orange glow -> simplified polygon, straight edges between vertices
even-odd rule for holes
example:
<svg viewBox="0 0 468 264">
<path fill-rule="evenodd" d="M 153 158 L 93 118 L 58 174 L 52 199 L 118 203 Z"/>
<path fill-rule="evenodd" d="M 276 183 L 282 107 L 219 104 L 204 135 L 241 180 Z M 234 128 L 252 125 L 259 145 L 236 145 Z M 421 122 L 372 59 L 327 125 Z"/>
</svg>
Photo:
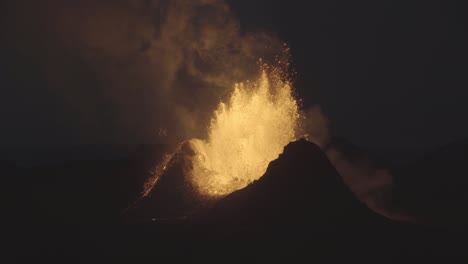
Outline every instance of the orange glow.
<svg viewBox="0 0 468 264">
<path fill-rule="evenodd" d="M 193 139 L 189 141 L 196 154 L 193 159 L 193 168 L 189 175 L 193 184 L 202 195 L 209 196 L 222 196 L 245 187 L 251 182 L 260 178 L 265 172 L 269 163 L 278 157 L 288 143 L 295 140 L 298 129 L 300 114 L 297 102 L 293 97 L 290 82 L 282 80 L 279 71 L 268 71 L 264 70 L 256 81 L 236 84 L 228 103 L 220 103 L 212 118 L 207 140 Z"/>
</svg>

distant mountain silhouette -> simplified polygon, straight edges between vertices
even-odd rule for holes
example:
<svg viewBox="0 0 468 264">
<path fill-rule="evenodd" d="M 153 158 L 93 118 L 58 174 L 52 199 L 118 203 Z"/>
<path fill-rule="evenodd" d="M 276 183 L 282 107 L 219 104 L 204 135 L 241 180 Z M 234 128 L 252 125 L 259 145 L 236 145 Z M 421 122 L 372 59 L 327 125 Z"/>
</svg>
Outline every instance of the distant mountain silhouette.
<svg viewBox="0 0 468 264">
<path fill-rule="evenodd" d="M 356 145 L 350 141 L 344 138 L 340 137 L 332 137 L 324 147 L 325 150 L 333 148 L 339 148 L 342 154 L 352 161 L 359 160 L 364 158 L 368 158 L 367 155 L 366 151 Z"/>
<path fill-rule="evenodd" d="M 118 160 L 86 160 L 62 162 L 29 167 L 17 167 L 9 163 L 0 164 L 0 173 L 2 177 L 2 187 L 6 189 L 3 193 L 7 195 L 8 205 L 12 207 L 7 214 L 14 222 L 34 223 L 67 224 L 118 222 L 121 213 L 138 195 L 141 191 L 144 180 L 148 177 L 151 167 L 148 159 L 142 159 L 141 155 Z"/>
<path fill-rule="evenodd" d="M 343 138 L 337 137 L 332 137 L 324 147 L 324 151 L 342 179 L 360 201 L 364 203 L 372 210 L 393 220 L 405 222 L 415 222 L 416 220 L 410 213 L 398 207 L 394 200 L 394 189 L 395 187 L 394 178 L 391 172 L 391 165 L 383 160 L 375 159 L 364 149 Z"/>
<path fill-rule="evenodd" d="M 444 226 L 449 227 L 468 227 L 468 140 L 462 140 L 440 148 L 428 154 L 424 157 L 420 159 L 409 163 L 396 169 L 392 172 L 395 176 L 396 190 L 395 196 L 400 207 L 414 214 L 423 222 L 427 224 Z"/>
</svg>

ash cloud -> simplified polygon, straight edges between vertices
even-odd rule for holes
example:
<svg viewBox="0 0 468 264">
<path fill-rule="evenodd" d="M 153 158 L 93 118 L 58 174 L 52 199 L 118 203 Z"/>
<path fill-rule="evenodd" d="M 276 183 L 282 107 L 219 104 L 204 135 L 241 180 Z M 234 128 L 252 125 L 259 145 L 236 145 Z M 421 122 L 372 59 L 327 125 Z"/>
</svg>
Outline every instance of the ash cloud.
<svg viewBox="0 0 468 264">
<path fill-rule="evenodd" d="M 79 1 L 47 0 L 43 1 L 10 1 L 8 22 L 11 29 L 7 35 L 12 47 L 39 66 L 42 84 L 29 89 L 39 89 L 43 102 L 54 101 L 62 110 L 55 118 L 42 124 L 57 132 L 66 143 L 108 143 L 135 144 L 161 142 L 173 144 L 181 140 L 194 137 L 202 137 L 212 112 L 219 100 L 227 96 L 236 82 L 253 78 L 258 72 L 258 59 L 262 58 L 266 62 L 272 62 L 283 48 L 283 43 L 272 34 L 264 32 L 241 33 L 237 18 L 231 13 L 227 4 L 220 0 L 185 0 Z M 46 144 L 52 143 L 58 138 L 45 136 L 40 139 L 30 139 L 31 142 L 40 141 Z M 46 117 L 55 109 L 40 109 Z M 57 131 L 60 126 L 65 128 Z"/>
</svg>

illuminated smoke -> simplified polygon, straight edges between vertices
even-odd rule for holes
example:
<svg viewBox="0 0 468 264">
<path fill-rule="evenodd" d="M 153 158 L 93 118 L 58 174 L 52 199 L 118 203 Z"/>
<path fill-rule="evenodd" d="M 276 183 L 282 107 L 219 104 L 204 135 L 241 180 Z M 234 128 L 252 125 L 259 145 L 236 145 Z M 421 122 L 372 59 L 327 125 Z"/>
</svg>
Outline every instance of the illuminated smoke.
<svg viewBox="0 0 468 264">
<path fill-rule="evenodd" d="M 73 143 L 100 144 L 124 144 L 133 145 L 161 143 L 173 148 L 180 142 L 194 137 L 204 138 L 212 114 L 220 100 L 232 92 L 233 84 L 254 78 L 258 70 L 258 59 L 262 58 L 265 63 L 273 63 L 277 54 L 283 49 L 283 42 L 269 32 L 243 32 L 238 20 L 223 0 L 148 0 L 106 1 L 84 0 L 79 2 L 70 0 L 18 1 L 9 0 L 9 9 L 14 15 L 9 18 L 14 30 L 9 38 L 18 40 L 14 47 L 21 54 L 35 59 L 41 69 L 41 79 L 47 87 L 43 95 L 60 105 L 62 121 L 53 119 L 55 124 L 70 124 L 69 130 L 59 134 Z M 47 139 L 39 138 L 37 142 L 50 143 Z"/>
</svg>

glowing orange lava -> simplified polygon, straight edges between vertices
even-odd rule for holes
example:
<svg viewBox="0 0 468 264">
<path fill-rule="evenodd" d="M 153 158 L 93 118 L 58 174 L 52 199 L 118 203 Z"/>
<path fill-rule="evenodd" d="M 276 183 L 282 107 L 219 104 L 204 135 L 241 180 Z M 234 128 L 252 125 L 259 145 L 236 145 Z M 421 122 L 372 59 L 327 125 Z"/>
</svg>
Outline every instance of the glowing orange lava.
<svg viewBox="0 0 468 264">
<path fill-rule="evenodd" d="M 264 70 L 256 81 L 236 84 L 234 91 L 227 103 L 221 102 L 212 117 L 207 140 L 193 139 L 189 141 L 196 154 L 193 160 L 193 168 L 190 174 L 191 180 L 194 185 L 202 195 L 213 196 L 222 196 L 245 187 L 251 182 L 261 177 L 265 172 L 269 163 L 278 157 L 288 143 L 295 140 L 299 124 L 300 114 L 297 102 L 293 96 L 290 82 L 282 80 L 279 72 L 275 71 L 268 72 Z"/>
</svg>

